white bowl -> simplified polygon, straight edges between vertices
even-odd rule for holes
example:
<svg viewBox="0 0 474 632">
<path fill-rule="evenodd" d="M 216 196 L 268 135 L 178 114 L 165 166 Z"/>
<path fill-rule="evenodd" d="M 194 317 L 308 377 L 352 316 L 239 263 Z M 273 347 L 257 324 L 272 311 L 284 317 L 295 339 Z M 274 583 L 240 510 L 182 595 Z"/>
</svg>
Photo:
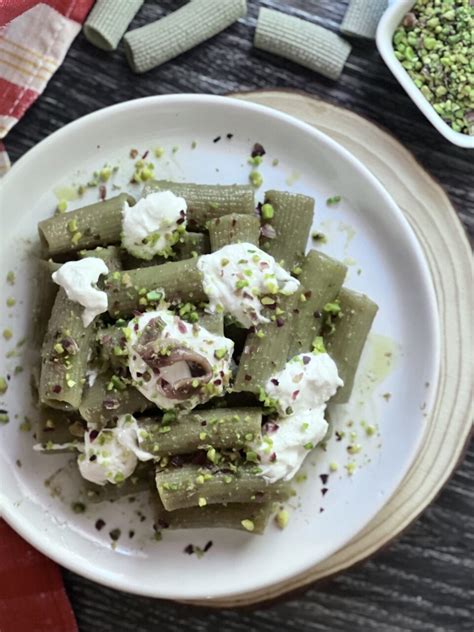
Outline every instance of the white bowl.
<svg viewBox="0 0 474 632">
<path fill-rule="evenodd" d="M 402 64 L 395 56 L 393 46 L 393 35 L 405 15 L 413 6 L 416 0 L 400 0 L 394 2 L 384 13 L 378 25 L 376 37 L 377 47 L 383 59 L 398 81 L 416 105 L 438 131 L 448 140 L 455 145 L 465 148 L 474 148 L 474 136 L 460 133 L 453 130 L 439 115 L 417 87 Z"/>
<path fill-rule="evenodd" d="M 247 183 L 250 167 L 247 162 L 252 145 L 260 141 L 267 151 L 261 170 L 265 181 L 257 196 L 261 200 L 264 188 L 288 189 L 316 197 L 315 230 L 326 232 L 329 241 L 320 249 L 348 263 L 347 286 L 370 295 L 380 307 L 362 363 L 352 401 L 334 411 L 335 428 L 347 432 L 344 440 L 329 439 L 326 452 L 319 448 L 309 455 L 305 467 L 309 480 L 297 486 L 290 523 L 283 532 L 271 523 L 264 537 L 218 529 L 164 532 L 162 542 L 154 541 L 150 515 L 141 523 L 138 508 L 146 515 L 147 496 L 131 505 L 126 499 L 103 507 L 88 505 L 86 513 L 74 514 L 69 503 L 78 499 L 74 468 L 61 470 L 48 489 L 43 482 L 68 461 L 67 455 L 47 456 L 32 452 L 33 436 L 17 429 L 26 414 L 34 420 L 35 411 L 29 396 L 30 342 L 18 348 L 18 357 L 0 356 L 0 375 L 12 374 L 6 397 L 0 396 L 0 407 L 9 410 L 11 422 L 0 427 L 0 512 L 12 527 L 42 552 L 75 572 L 118 589 L 156 597 L 186 600 L 221 598 L 257 590 L 296 576 L 341 548 L 367 524 L 396 491 L 421 446 L 436 389 L 439 360 L 439 326 L 434 291 L 424 255 L 406 219 L 379 182 L 357 159 L 327 136 L 285 114 L 264 107 L 227 98 L 195 95 L 142 98 L 101 110 L 63 127 L 28 152 L 4 178 L 0 192 L 1 221 L 0 236 L 0 295 L 16 297 L 16 307 L 0 310 L 0 331 L 11 326 L 15 338 L 3 345 L 8 352 L 29 330 L 36 265 L 31 252 L 37 242 L 36 222 L 50 215 L 67 184 L 87 181 L 92 171 L 120 161 L 116 184 L 129 182 L 133 167 L 128 152 L 164 146 L 166 153 L 158 162 L 150 151 L 160 178 L 215 183 Z M 189 542 L 203 547 L 210 539 L 215 544 L 202 559 L 182 553 Z M 363 450 L 351 457 L 346 450 L 350 432 L 355 431 Z M 331 461 L 338 461 L 339 470 L 329 475 L 327 495 L 319 475 L 328 473 Z M 123 535 L 113 551 L 108 531 L 120 526 Z M 97 198 L 97 190 L 89 190 L 86 199 L 74 201 L 70 209 Z M 377 425 L 377 434 L 369 438 L 360 421 Z M 339 205 L 327 207 L 325 200 L 338 193 L 343 197 Z M 13 287 L 6 283 L 5 274 L 13 268 L 17 281 Z M 344 467 L 350 459 L 359 464 L 352 477 Z M 93 526 L 100 517 L 108 524 L 99 532 Z M 14 367 L 22 365 L 25 372 L 15 375 Z M 50 496 L 60 483 L 60 495 Z M 133 539 L 128 538 L 128 529 L 136 531 Z"/>
</svg>

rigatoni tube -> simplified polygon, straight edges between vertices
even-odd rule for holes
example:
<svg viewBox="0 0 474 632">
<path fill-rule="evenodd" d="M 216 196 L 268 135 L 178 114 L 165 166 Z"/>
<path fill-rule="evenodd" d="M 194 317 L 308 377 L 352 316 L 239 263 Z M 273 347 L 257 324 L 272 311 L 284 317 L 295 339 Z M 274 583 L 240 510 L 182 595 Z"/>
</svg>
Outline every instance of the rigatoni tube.
<svg viewBox="0 0 474 632">
<path fill-rule="evenodd" d="M 376 32 L 378 24 L 388 4 L 388 0 L 350 0 L 347 10 L 340 28 L 341 32 L 350 36 L 356 36 L 371 39 L 375 39 Z"/>
<path fill-rule="evenodd" d="M 296 264 L 300 263 L 304 255 L 313 219 L 314 209 L 314 199 L 304 195 L 280 191 L 270 190 L 265 193 L 265 204 L 270 205 L 273 210 L 273 216 L 266 223 L 274 232 L 271 237 L 266 237 L 265 224 L 262 230 L 262 249 L 274 257 L 276 261 L 291 271 Z"/>
<path fill-rule="evenodd" d="M 301 265 L 301 271 L 298 277 L 303 289 L 294 317 L 291 342 L 288 357 L 290 358 L 303 352 L 307 352 L 311 350 L 312 343 L 319 334 L 322 326 L 324 306 L 336 298 L 342 286 L 347 270 L 346 266 L 340 262 L 318 251 L 311 250 L 305 258 Z"/>
<path fill-rule="evenodd" d="M 335 321 L 335 328 L 333 332 L 324 336 L 326 349 L 337 365 L 339 376 L 344 380 L 344 386 L 339 389 L 330 402 L 339 403 L 344 403 L 348 401 L 352 391 L 354 380 L 364 346 L 373 321 L 378 310 L 378 306 L 366 296 L 347 289 L 343 287 L 338 297 L 340 312 Z"/>
<path fill-rule="evenodd" d="M 171 511 L 186 507 L 201 507 L 218 503 L 236 502 L 240 503 L 278 501 L 286 500 L 291 493 L 288 484 L 278 482 L 270 485 L 258 474 L 259 468 L 255 466 L 241 466 L 235 471 L 224 466 L 217 466 L 213 468 L 202 467 L 194 465 L 186 465 L 178 468 L 171 467 L 163 470 L 158 469 L 156 473 L 156 482 L 159 495 L 165 509 Z"/>
<path fill-rule="evenodd" d="M 92 248 L 120 242 L 122 226 L 122 211 L 125 200 L 131 205 L 135 204 L 134 197 L 125 194 L 120 195 L 105 201 L 92 204 L 73 211 L 57 215 L 49 219 L 39 222 L 38 227 L 41 243 L 49 256 L 67 253 L 79 250 Z"/>
<path fill-rule="evenodd" d="M 248 214 L 254 215 L 255 210 L 254 189 L 248 185 L 209 185 L 189 183 L 179 183 L 162 180 L 148 182 L 144 188 L 143 195 L 156 191 L 170 190 L 176 195 L 185 199 L 187 204 L 187 225 L 190 230 L 206 230 L 208 221 L 231 213 Z M 191 0 L 195 3 L 199 0 Z"/>
<path fill-rule="evenodd" d="M 260 8 L 254 42 L 255 47 L 291 60 L 334 80 L 339 78 L 351 49 L 350 44 L 331 31 L 302 19 L 269 9 Z"/>
<path fill-rule="evenodd" d="M 168 61 L 203 42 L 217 34 L 245 15 L 247 11 L 246 0 L 193 0 L 176 11 L 157 21 L 127 33 L 124 39 L 126 57 L 133 71 L 137 73 L 143 73 Z"/>
<path fill-rule="evenodd" d="M 213 252 L 221 248 L 226 245 L 236 243 L 250 243 L 258 246 L 260 234 L 260 222 L 257 215 L 231 213 L 233 214 L 226 215 L 209 220 L 208 225 L 211 249 Z"/>
<path fill-rule="evenodd" d="M 219 448 L 231 448 L 240 449 L 259 439 L 261 430 L 262 412 L 260 408 L 226 409 L 202 410 L 180 416 L 174 422 L 159 421 L 155 418 L 138 419 L 140 442 L 140 448 L 158 457 L 190 453 L 200 449 Z"/>
<path fill-rule="evenodd" d="M 97 0 L 88 17 L 83 27 L 84 35 L 88 41 L 99 48 L 109 51 L 116 49 L 119 42 L 132 20 L 143 4 L 144 0 Z"/>
</svg>

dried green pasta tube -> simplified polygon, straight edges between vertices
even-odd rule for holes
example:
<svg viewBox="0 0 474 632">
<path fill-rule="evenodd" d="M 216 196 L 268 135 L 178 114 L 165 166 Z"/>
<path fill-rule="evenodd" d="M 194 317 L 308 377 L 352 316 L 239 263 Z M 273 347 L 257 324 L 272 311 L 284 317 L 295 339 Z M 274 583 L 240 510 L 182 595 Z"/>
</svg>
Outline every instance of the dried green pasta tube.
<svg viewBox="0 0 474 632">
<path fill-rule="evenodd" d="M 150 260 L 139 259 L 128 253 L 124 254 L 124 269 L 133 269 L 141 267 L 149 267 L 159 265 L 171 261 L 180 261 L 204 254 L 210 253 L 210 246 L 209 235 L 203 233 L 191 232 L 187 232 L 182 234 L 179 242 L 173 246 L 174 253 L 169 259 L 159 256 L 154 257 Z"/>
<path fill-rule="evenodd" d="M 250 243 L 255 245 L 259 245 L 260 229 L 260 222 L 256 215 L 240 214 L 234 213 L 220 217 L 214 218 L 208 222 L 208 226 L 211 248 L 213 252 L 221 248 L 226 245 L 234 243 Z"/>
<path fill-rule="evenodd" d="M 214 218 L 233 213 L 254 215 L 255 211 L 254 189 L 249 185 L 206 185 L 190 183 L 178 183 L 167 181 L 149 181 L 144 188 L 143 195 L 156 191 L 171 190 L 175 195 L 185 198 L 187 205 L 187 221 L 189 230 L 206 230 L 207 222 Z"/>
<path fill-rule="evenodd" d="M 126 200 L 131 205 L 135 204 L 134 198 L 127 194 L 122 194 L 105 201 L 92 204 L 67 213 L 60 214 L 38 223 L 38 229 L 41 242 L 49 256 L 67 253 L 79 250 L 92 248 L 120 242 L 122 225 L 122 209 Z"/>
<path fill-rule="evenodd" d="M 203 507 L 189 507 L 172 511 L 167 511 L 156 493 L 152 493 L 151 503 L 155 510 L 155 523 L 158 530 L 167 529 L 172 530 L 198 528 L 222 528 L 251 531 L 252 534 L 259 535 L 263 534 L 268 523 L 270 517 L 274 510 L 274 503 L 230 503 L 226 505 L 220 505 L 216 504 Z"/>
<path fill-rule="evenodd" d="M 217 409 L 201 410 L 180 416 L 174 421 L 160 421 L 155 418 L 143 418 L 138 420 L 140 431 L 140 447 L 157 457 L 191 453 L 199 449 L 221 448 L 231 448 L 240 449 L 259 439 L 261 432 L 262 410 L 258 408 L 226 409 Z"/>
<path fill-rule="evenodd" d="M 289 351 L 289 358 L 304 352 L 310 351 L 315 337 L 319 335 L 322 325 L 323 309 L 326 304 L 334 301 L 340 291 L 348 268 L 340 262 L 316 250 L 310 250 L 301 266 L 301 272 L 298 277 L 303 289 L 294 319 L 292 330 L 292 339 Z"/>
<path fill-rule="evenodd" d="M 263 237 L 261 247 L 285 267 L 290 270 L 303 259 L 313 219 L 314 207 L 314 199 L 300 194 L 272 190 L 265 193 L 265 204 L 270 205 L 273 210 L 273 217 L 265 223 L 274 230 L 275 234 L 272 239 Z M 265 224 L 262 231 L 265 236 Z"/>
<path fill-rule="evenodd" d="M 75 452 L 77 445 L 83 442 L 83 436 L 85 427 L 83 422 L 80 417 L 69 412 L 44 407 L 40 407 L 36 430 L 36 441 L 41 447 L 41 453 L 47 454 L 56 453 Z"/>
<path fill-rule="evenodd" d="M 156 473 L 156 482 L 161 501 L 168 512 L 187 507 L 203 506 L 227 502 L 247 503 L 251 502 L 260 503 L 271 501 L 282 501 L 288 499 L 291 493 L 288 484 L 279 482 L 269 485 L 258 473 L 260 468 L 253 466 L 241 466 L 234 472 L 230 469 L 222 467 L 207 468 L 194 465 L 185 465 L 179 468 L 158 469 Z"/>
<path fill-rule="evenodd" d="M 245 15 L 247 11 L 246 0 L 193 0 L 174 12 L 155 22 L 129 32 L 125 36 L 125 51 L 128 62 L 134 72 L 143 73 L 168 61 L 214 36 Z"/>
<path fill-rule="evenodd" d="M 378 306 L 366 296 L 347 289 L 343 287 L 338 297 L 340 307 L 339 318 L 336 319 L 334 332 L 324 336 L 325 345 L 328 352 L 336 363 L 339 375 L 344 382 L 344 386 L 340 388 L 330 401 L 334 403 L 344 403 L 349 400 L 352 390 L 355 376 L 364 346 L 373 321 L 378 310 Z"/>
<path fill-rule="evenodd" d="M 176 262 L 169 262 L 161 265 L 136 269 L 121 273 L 115 272 L 108 276 L 105 282 L 105 290 L 108 296 L 108 311 L 112 317 L 127 316 L 135 310 L 157 304 L 162 297 L 160 291 L 164 291 L 167 300 L 171 302 L 178 300 L 186 302 L 198 303 L 208 299 L 203 288 L 201 274 L 197 267 L 197 258 Z"/>
<path fill-rule="evenodd" d="M 256 333 L 248 333 L 240 360 L 234 384 L 234 391 L 241 392 L 251 392 L 257 394 L 271 376 L 282 369 L 287 362 L 289 349 L 293 334 L 294 311 L 297 307 L 299 299 L 299 294 L 283 298 L 280 308 L 284 313 L 278 317 L 276 321 L 261 325 Z"/>
<path fill-rule="evenodd" d="M 83 27 L 84 35 L 88 41 L 97 47 L 107 51 L 115 50 L 132 20 L 143 4 L 144 0 L 97 0 L 88 17 Z"/>
<path fill-rule="evenodd" d="M 149 462 L 140 462 L 132 475 L 119 484 L 114 484 L 108 483 L 102 486 L 84 480 L 84 496 L 87 502 L 96 503 L 107 501 L 113 501 L 145 491 L 154 489 L 154 466 Z"/>
<path fill-rule="evenodd" d="M 270 9 L 260 8 L 254 42 L 255 47 L 280 56 L 300 64 L 329 78 L 335 80 L 339 78 L 351 49 L 350 44 L 334 33 L 324 28 L 301 19 Z"/>
<path fill-rule="evenodd" d="M 68 409 L 77 409 L 80 403 L 87 370 L 87 359 L 93 337 L 94 327 L 93 323 L 85 328 L 82 321 L 83 308 L 80 304 L 68 299 L 63 288 L 60 288 L 56 296 L 41 353 L 41 374 L 39 388 L 39 396 L 40 402 L 53 408 Z"/>
<path fill-rule="evenodd" d="M 378 24 L 388 4 L 387 0 L 350 0 L 347 10 L 340 28 L 341 32 L 350 36 L 356 36 L 371 39 L 375 39 Z"/>
<path fill-rule="evenodd" d="M 147 399 L 135 388 L 124 384 L 111 373 L 107 373 L 98 375 L 93 384 L 85 389 L 83 398 L 79 408 L 79 412 L 84 420 L 93 425 L 100 428 L 121 415 L 138 413 L 146 411 L 154 405 Z"/>
<path fill-rule="evenodd" d="M 89 250 L 81 250 L 78 254 L 81 259 L 88 257 L 94 257 L 103 260 L 107 266 L 110 272 L 122 269 L 120 248 L 116 246 L 100 247 Z"/>
</svg>

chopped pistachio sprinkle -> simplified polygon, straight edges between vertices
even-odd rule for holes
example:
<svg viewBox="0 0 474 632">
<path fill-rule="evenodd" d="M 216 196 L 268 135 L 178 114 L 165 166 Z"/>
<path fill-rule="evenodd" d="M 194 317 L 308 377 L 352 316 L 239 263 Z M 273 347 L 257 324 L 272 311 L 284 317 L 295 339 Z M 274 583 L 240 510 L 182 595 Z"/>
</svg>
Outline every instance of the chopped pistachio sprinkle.
<svg viewBox="0 0 474 632">
<path fill-rule="evenodd" d="M 4 394 L 7 392 L 8 386 L 6 379 L 2 376 L 0 376 L 0 394 Z"/>
<path fill-rule="evenodd" d="M 160 158 L 164 155 L 165 151 L 163 147 L 157 147 L 156 149 L 155 147 L 154 153 L 155 157 L 159 159 Z"/>
<path fill-rule="evenodd" d="M 85 504 L 81 502 L 73 502 L 71 505 L 71 507 L 74 513 L 78 514 L 83 513 L 85 512 L 86 508 Z"/>
<path fill-rule="evenodd" d="M 13 337 L 13 333 L 11 329 L 9 328 L 5 328 L 2 333 L 4 339 L 8 341 L 9 340 Z"/>
<path fill-rule="evenodd" d="M 9 271 L 6 276 L 7 283 L 12 286 L 15 284 L 16 277 L 14 272 L 13 271 Z"/>
<path fill-rule="evenodd" d="M 15 306 L 16 302 L 16 299 L 12 297 L 8 297 L 6 301 L 6 303 L 7 307 L 11 307 Z"/>
<path fill-rule="evenodd" d="M 67 200 L 63 199 L 60 199 L 58 203 L 56 209 L 58 213 L 65 213 L 67 209 L 68 205 L 68 204 Z"/>
<path fill-rule="evenodd" d="M 245 528 L 244 529 L 250 532 L 254 531 L 255 527 L 254 523 L 252 520 L 248 519 L 245 519 L 241 521 L 241 525 Z"/>
<path fill-rule="evenodd" d="M 279 511 L 278 512 L 275 517 L 275 521 L 278 527 L 282 530 L 286 528 L 288 524 L 289 520 L 289 513 L 287 510 L 283 509 Z"/>
<path fill-rule="evenodd" d="M 338 464 L 336 462 L 332 462 L 329 464 L 329 468 L 331 472 L 336 472 L 338 469 Z"/>
<path fill-rule="evenodd" d="M 249 180 L 252 185 L 256 188 L 260 187 L 263 183 L 263 178 L 261 174 L 257 171 L 252 171 L 249 175 Z"/>
<path fill-rule="evenodd" d="M 268 203 L 264 203 L 261 209 L 262 218 L 265 220 L 273 219 L 274 215 L 274 209 L 272 205 Z"/>
<path fill-rule="evenodd" d="M 327 198 L 326 203 L 327 206 L 332 206 L 337 204 L 341 201 L 342 197 L 340 195 L 337 195 Z"/>
<path fill-rule="evenodd" d="M 0 415 L 0 424 L 5 425 L 3 424 L 7 424 L 9 421 L 9 416 L 7 412 L 1 412 Z"/>
</svg>

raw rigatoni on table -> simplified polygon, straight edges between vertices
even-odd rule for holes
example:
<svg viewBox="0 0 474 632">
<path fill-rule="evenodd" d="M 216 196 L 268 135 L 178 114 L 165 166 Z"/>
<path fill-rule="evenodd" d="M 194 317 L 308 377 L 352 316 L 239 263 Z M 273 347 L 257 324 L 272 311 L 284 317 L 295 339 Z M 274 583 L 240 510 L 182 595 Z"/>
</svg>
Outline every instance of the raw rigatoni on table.
<svg viewBox="0 0 474 632">
<path fill-rule="evenodd" d="M 144 0 L 96 0 L 96 1 L 83 27 L 83 32 L 88 41 L 99 48 L 109 51 L 116 49 L 122 37 L 136 14 L 144 3 Z"/>
<path fill-rule="evenodd" d="M 351 50 L 350 44 L 331 31 L 308 21 L 276 11 L 262 7 L 259 13 L 254 42 L 255 47 L 280 56 L 300 64 L 331 79 L 339 79 Z"/>
<path fill-rule="evenodd" d="M 382 16 L 388 5 L 388 0 L 350 0 L 347 10 L 340 28 L 341 32 L 349 36 L 355 36 L 370 39 L 375 39 L 378 24 Z"/>
<path fill-rule="evenodd" d="M 180 8 L 155 22 L 129 32 L 125 36 L 125 52 L 129 63 L 134 72 L 143 73 L 166 62 L 191 49 L 222 31 L 246 14 L 247 8 L 246 0 L 192 0 Z"/>
</svg>

